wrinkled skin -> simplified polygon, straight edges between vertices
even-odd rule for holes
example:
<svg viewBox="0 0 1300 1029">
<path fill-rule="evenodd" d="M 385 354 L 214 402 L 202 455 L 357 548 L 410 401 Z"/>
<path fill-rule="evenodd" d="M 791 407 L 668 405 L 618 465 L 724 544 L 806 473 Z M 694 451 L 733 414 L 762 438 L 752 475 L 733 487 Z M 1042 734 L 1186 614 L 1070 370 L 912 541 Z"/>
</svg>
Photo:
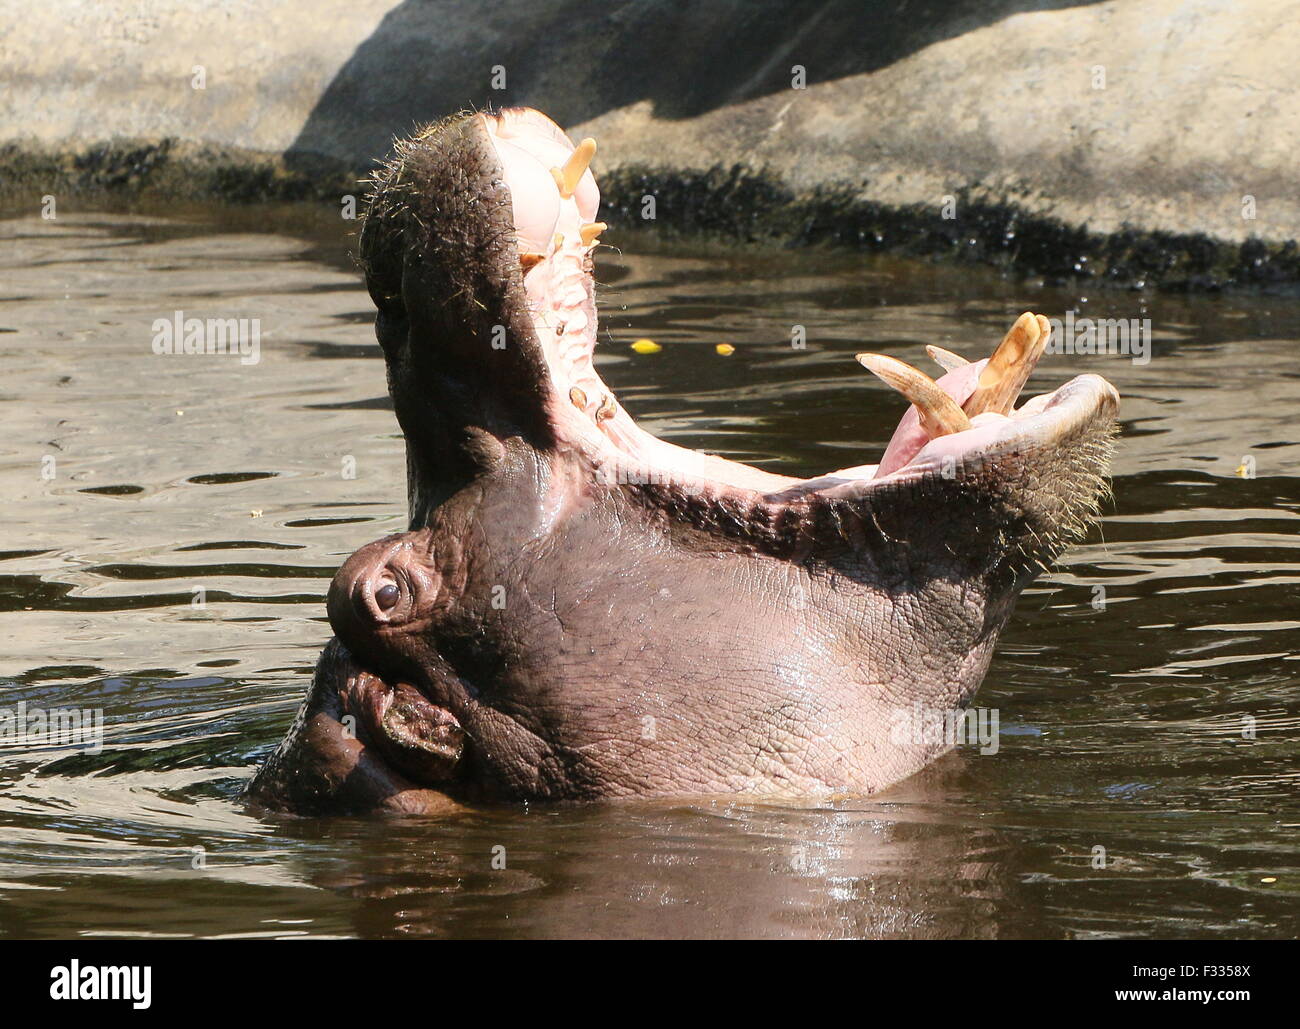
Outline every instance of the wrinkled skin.
<svg viewBox="0 0 1300 1029">
<path fill-rule="evenodd" d="M 901 712 L 963 708 L 979 685 L 1018 593 L 1088 523 L 1102 492 L 1119 397 L 1103 379 L 1085 375 L 1007 415 L 983 414 L 970 429 L 931 439 L 910 407 L 890 447 L 887 474 L 867 465 L 802 482 L 672 447 L 638 428 L 590 365 L 595 333 L 590 241 L 579 227 L 594 220 L 599 196 L 587 171 L 567 195 L 548 170 L 565 164 L 574 144 L 536 111 L 449 118 L 402 145 L 372 196 L 360 246 L 396 412 L 407 442 L 411 530 L 362 547 L 337 572 L 327 602 L 334 632 L 294 726 L 249 788 L 262 806 L 306 813 L 386 811 L 431 814 L 483 802 L 730 793 L 786 795 L 877 791 L 919 769 L 951 744 L 895 733 Z M 959 406 L 981 387 L 984 361 L 953 369 L 937 381 Z"/>
</svg>

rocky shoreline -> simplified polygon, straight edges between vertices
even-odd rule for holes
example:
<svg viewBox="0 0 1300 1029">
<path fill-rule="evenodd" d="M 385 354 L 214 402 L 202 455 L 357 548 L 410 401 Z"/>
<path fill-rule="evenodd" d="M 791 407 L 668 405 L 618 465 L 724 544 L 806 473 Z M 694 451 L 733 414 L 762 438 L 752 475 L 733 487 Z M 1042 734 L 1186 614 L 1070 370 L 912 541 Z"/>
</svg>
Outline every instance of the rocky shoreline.
<svg viewBox="0 0 1300 1029">
<path fill-rule="evenodd" d="M 310 202 L 335 206 L 364 191 L 362 180 L 394 135 L 463 107 L 534 104 L 602 146 L 595 163 L 611 227 L 676 239 L 704 238 L 742 245 L 825 246 L 995 267 L 1013 275 L 1142 289 L 1299 291 L 1300 203 L 1291 166 L 1300 135 L 1300 25 L 1275 1 L 1155 0 L 1084 4 L 1007 0 L 935 2 L 920 16 L 901 2 L 871 8 L 841 0 L 806 5 L 721 0 L 685 10 L 667 1 L 536 0 L 524 14 L 504 2 L 416 4 L 403 0 L 209 4 L 191 0 L 111 0 L 93 7 L 53 0 L 55 18 L 23 21 L 13 0 L 0 0 L 16 12 L 0 52 L 0 206 L 30 214 L 51 194 L 68 209 L 127 204 Z"/>
</svg>

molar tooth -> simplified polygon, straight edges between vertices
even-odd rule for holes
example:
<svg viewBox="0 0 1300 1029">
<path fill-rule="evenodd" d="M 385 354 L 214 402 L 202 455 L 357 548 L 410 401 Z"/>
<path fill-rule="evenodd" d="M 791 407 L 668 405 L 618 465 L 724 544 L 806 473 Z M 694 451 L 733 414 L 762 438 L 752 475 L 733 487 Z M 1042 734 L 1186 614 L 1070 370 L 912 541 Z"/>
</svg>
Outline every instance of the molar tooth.
<svg viewBox="0 0 1300 1029">
<path fill-rule="evenodd" d="M 588 402 L 585 392 L 579 386 L 572 386 L 569 391 L 569 397 L 574 406 L 580 410 L 585 410 Z"/>
<path fill-rule="evenodd" d="M 969 364 L 968 360 L 960 355 L 935 345 L 927 345 L 926 350 L 929 356 L 947 372 L 954 371 Z"/>
<path fill-rule="evenodd" d="M 989 359 L 980 376 L 977 388 L 963 406 L 965 413 L 972 417 L 989 410 L 1004 415 L 1010 413 L 1026 381 L 1045 349 L 1050 333 L 1050 325 L 1044 317 L 1025 312 L 1017 320 Z"/>
<path fill-rule="evenodd" d="M 611 395 L 605 394 L 596 412 L 596 417 L 597 421 L 604 421 L 613 417 L 615 413 L 616 409 L 615 401 Z"/>
<path fill-rule="evenodd" d="M 899 360 L 882 355 L 865 353 L 856 355 L 857 361 L 903 395 L 917 408 L 922 426 L 931 438 L 963 431 L 970 428 L 970 421 L 952 397 L 927 375 Z"/>
<path fill-rule="evenodd" d="M 519 257 L 522 272 L 526 273 L 545 259 L 545 255 L 541 253 L 531 252 L 521 252 Z"/>
<path fill-rule="evenodd" d="M 580 230 L 581 241 L 584 246 L 590 246 L 602 232 L 608 228 L 607 224 L 602 222 L 593 222 L 582 226 Z"/>
<path fill-rule="evenodd" d="M 595 140 L 589 137 L 581 141 L 566 161 L 562 169 L 553 168 L 551 172 L 557 184 L 561 197 L 567 199 L 572 196 L 596 152 L 597 148 Z"/>
</svg>

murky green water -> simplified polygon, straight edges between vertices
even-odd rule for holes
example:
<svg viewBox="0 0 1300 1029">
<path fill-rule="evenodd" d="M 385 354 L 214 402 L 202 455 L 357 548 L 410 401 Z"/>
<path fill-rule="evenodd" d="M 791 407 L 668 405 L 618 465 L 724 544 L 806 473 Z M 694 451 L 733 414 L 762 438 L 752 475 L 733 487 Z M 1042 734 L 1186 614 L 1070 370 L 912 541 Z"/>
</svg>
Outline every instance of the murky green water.
<svg viewBox="0 0 1300 1029">
<path fill-rule="evenodd" d="M 1048 357 L 1029 385 L 1049 388 L 1085 369 L 1107 375 L 1126 397 L 1113 503 L 1099 532 L 1024 596 L 977 702 L 1001 711 L 1000 752 L 987 757 L 965 748 L 881 797 L 801 804 L 645 803 L 490 812 L 451 823 L 256 818 L 236 803 L 242 783 L 285 730 L 328 629 L 322 602 L 332 571 L 356 546 L 404 526 L 403 446 L 389 407 L 368 302 L 334 228 L 271 234 L 261 213 L 237 225 L 93 215 L 0 222 L 0 518 L 0 707 L 103 709 L 103 753 L 0 739 L 0 935 L 869 936 L 1295 936 L 1300 933 L 1300 427 L 1300 302 L 1268 299 L 1150 297 L 1005 282 L 989 275 L 798 252 L 750 257 L 606 254 L 602 373 L 638 419 L 674 441 L 800 475 L 875 459 L 903 408 L 851 360 L 863 346 L 920 362 L 925 341 L 982 357 L 1020 310 L 1152 319 L 1156 345 L 1149 365 L 1118 357 Z M 192 316 L 261 319 L 261 360 L 154 355 L 151 324 L 179 309 Z M 626 344 L 641 335 L 665 344 L 659 355 L 634 356 Z M 790 349 L 791 325 L 807 326 L 808 350 Z"/>
</svg>

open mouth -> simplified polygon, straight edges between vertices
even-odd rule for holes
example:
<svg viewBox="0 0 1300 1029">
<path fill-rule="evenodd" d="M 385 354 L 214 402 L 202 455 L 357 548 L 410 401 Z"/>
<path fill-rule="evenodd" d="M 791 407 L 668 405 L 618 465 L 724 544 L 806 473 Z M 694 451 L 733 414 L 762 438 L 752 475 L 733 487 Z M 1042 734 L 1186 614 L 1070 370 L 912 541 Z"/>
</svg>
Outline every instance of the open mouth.
<svg viewBox="0 0 1300 1029">
<path fill-rule="evenodd" d="M 1049 343 L 1049 322 L 1026 312 L 985 361 L 929 348 L 944 373 L 936 380 L 892 357 L 860 353 L 857 360 L 910 404 L 879 461 L 800 480 L 676 446 L 638 427 L 592 365 L 597 328 L 592 256 L 602 234 L 590 139 L 575 144 L 546 116 L 528 109 L 455 116 L 416 134 L 376 176 L 359 244 L 396 414 L 406 440 L 410 529 L 360 547 L 335 574 L 326 604 L 336 639 L 326 647 L 299 721 L 261 773 L 255 793 L 310 809 L 430 811 L 447 799 L 552 799 L 702 792 L 795 792 L 849 787 L 873 793 L 932 759 L 933 747 L 891 742 L 887 726 L 900 697 L 960 708 L 977 689 L 1018 592 L 1090 524 L 1104 490 L 1119 396 L 1101 377 L 1085 375 L 1021 404 L 1018 397 Z"/>
<path fill-rule="evenodd" d="M 583 452 L 603 483 L 669 483 L 694 494 L 740 496 L 750 504 L 778 505 L 818 495 L 831 499 L 865 498 L 882 487 L 929 474 L 958 479 L 1009 462 L 1024 462 L 1041 451 L 1109 439 L 1120 399 L 1112 386 L 1097 375 L 1085 375 L 1016 407 L 1020 394 L 1046 348 L 1052 329 L 1044 316 L 1023 313 L 988 359 L 973 362 L 937 347 L 926 348 L 945 373 L 937 380 L 895 358 L 873 354 L 857 354 L 858 361 L 912 403 L 878 463 L 839 469 L 807 480 L 788 477 L 670 444 L 639 427 L 598 374 L 592 362 L 597 330 L 592 255 L 606 226 L 596 219 L 600 196 L 589 166 L 597 146 L 590 138 L 576 145 L 550 120 L 534 110 L 512 109 L 479 116 L 495 148 L 511 199 L 519 261 L 533 328 L 550 378 L 550 419 L 560 439 Z"/>
</svg>

